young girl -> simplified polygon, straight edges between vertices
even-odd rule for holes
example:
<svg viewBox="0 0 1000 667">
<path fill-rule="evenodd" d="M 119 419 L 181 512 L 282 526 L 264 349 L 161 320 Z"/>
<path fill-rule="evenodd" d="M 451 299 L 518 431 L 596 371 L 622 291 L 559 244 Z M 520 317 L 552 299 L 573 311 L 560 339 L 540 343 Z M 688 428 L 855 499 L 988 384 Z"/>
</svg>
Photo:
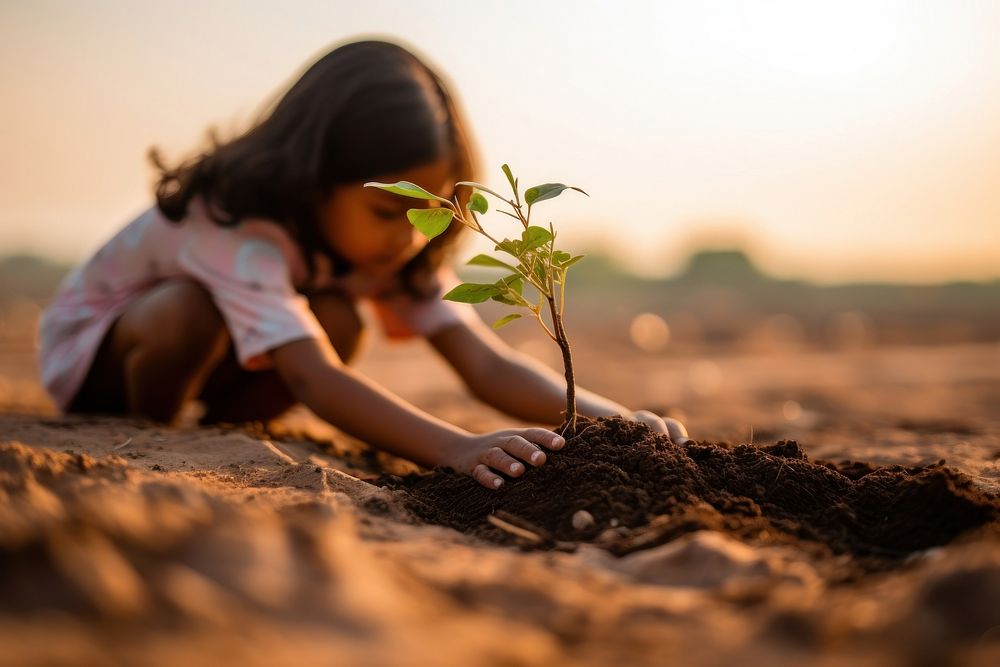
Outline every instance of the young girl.
<svg viewBox="0 0 1000 667">
<path fill-rule="evenodd" d="M 410 181 L 436 193 L 448 193 L 457 180 L 474 180 L 474 160 L 464 123 L 440 78 L 410 52 L 387 42 L 367 41 L 342 45 L 313 64 L 253 129 L 174 168 L 165 167 L 154 150 L 150 157 L 160 172 L 155 205 L 135 219 L 66 279 L 42 319 L 40 360 L 43 381 L 61 409 L 70 412 L 130 413 L 169 423 L 187 400 L 198 398 L 205 404 L 204 422 L 270 420 L 300 400 L 320 417 L 367 443 L 427 466 L 450 466 L 492 489 L 546 461 L 545 449 L 559 449 L 565 440 L 543 428 L 515 428 L 475 435 L 416 409 L 349 367 L 363 331 L 355 304 L 370 299 L 389 337 L 423 336 L 453 366 L 476 397 L 523 421 L 557 424 L 565 398 L 565 382 L 557 373 L 505 346 L 469 307 L 440 299 L 458 281 L 448 266 L 461 224 L 429 242 L 410 225 L 404 212 L 416 202 L 363 186 L 364 181 Z M 591 416 L 626 415 L 680 439 L 686 435 L 680 424 L 643 411 L 636 413 L 588 391 L 577 390 L 579 413 Z"/>
</svg>

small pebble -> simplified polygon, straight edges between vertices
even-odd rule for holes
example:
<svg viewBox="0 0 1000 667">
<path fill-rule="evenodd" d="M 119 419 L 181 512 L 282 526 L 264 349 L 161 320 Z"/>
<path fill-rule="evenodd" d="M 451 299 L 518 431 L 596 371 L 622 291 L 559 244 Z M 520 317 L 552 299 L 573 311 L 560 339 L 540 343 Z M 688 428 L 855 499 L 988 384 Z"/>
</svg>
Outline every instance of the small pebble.
<svg viewBox="0 0 1000 667">
<path fill-rule="evenodd" d="M 592 528 L 595 524 L 595 520 L 591 514 L 585 510 L 578 510 L 573 515 L 571 520 L 573 528 L 578 531 L 584 531 Z"/>
</svg>

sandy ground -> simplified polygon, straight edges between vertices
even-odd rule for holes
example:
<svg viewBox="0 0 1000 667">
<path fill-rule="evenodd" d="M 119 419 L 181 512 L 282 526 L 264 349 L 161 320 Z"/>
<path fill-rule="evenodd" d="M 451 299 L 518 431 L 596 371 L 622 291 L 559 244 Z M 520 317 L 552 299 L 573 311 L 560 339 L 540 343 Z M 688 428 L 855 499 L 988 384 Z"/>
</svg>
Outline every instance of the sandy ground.
<svg viewBox="0 0 1000 667">
<path fill-rule="evenodd" d="M 484 665 L 837 664 L 1000 664 L 1000 538 L 995 527 L 913 556 L 902 568 L 847 584 L 830 584 L 806 555 L 788 547 L 758 547 L 705 531 L 619 559 L 587 545 L 572 553 L 527 551 L 491 545 L 442 527 L 420 524 L 400 510 L 394 494 L 366 483 L 385 470 L 404 472 L 410 465 L 374 453 L 299 409 L 267 428 L 163 427 L 132 419 L 58 417 L 37 383 L 31 339 L 9 333 L 0 341 L 0 664 L 235 664 Z M 637 408 L 646 407 L 684 419 L 696 439 L 767 444 L 789 437 L 798 441 L 811 457 L 916 465 L 945 459 L 991 491 L 1000 491 L 1000 345 L 859 349 L 830 352 L 777 352 L 747 356 L 654 356 L 583 342 L 576 345 L 581 384 Z M 374 340 L 359 368 L 426 410 L 473 430 L 488 430 L 511 422 L 467 397 L 455 377 L 420 343 L 391 346 Z"/>
</svg>

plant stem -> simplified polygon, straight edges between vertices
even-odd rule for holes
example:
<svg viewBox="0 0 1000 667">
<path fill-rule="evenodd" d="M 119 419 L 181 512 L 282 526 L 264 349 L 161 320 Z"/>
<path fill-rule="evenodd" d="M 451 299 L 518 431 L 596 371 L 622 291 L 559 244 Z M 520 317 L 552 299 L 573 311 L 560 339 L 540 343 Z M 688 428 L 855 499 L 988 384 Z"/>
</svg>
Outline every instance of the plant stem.
<svg viewBox="0 0 1000 667">
<path fill-rule="evenodd" d="M 544 331 L 549 338 L 554 341 L 558 343 L 557 337 L 552 332 L 546 324 L 541 314 L 541 312 L 534 310 L 534 306 L 528 309 L 535 314 L 537 320 Z"/>
<path fill-rule="evenodd" d="M 562 319 L 553 297 L 548 297 L 549 307 L 558 344 L 562 353 L 567 387 L 567 402 L 564 432 L 568 431 L 570 437 L 576 434 L 576 421 L 575 380 L 570 345 L 563 326 Z"/>
<path fill-rule="evenodd" d="M 565 300 L 565 275 L 560 282 L 560 288 L 557 301 L 555 286 L 553 261 L 555 233 L 551 223 L 549 223 L 551 238 L 548 244 L 546 258 L 546 284 L 536 280 L 532 272 L 524 272 L 516 269 L 528 282 L 536 287 L 541 295 L 547 300 L 552 322 L 552 330 L 547 327 L 541 313 L 541 300 L 537 310 L 529 307 L 547 335 L 559 345 L 562 354 L 567 385 L 567 405 L 565 413 L 565 424 L 562 435 L 571 437 L 576 434 L 577 422 L 577 412 L 575 396 L 575 377 L 570 344 L 563 325 L 562 318 Z M 498 246 L 499 242 L 486 232 L 474 211 L 470 211 L 474 225 L 465 220 L 456 196 L 454 212 L 462 223 L 481 234 Z M 525 228 L 529 225 L 531 207 L 529 204 L 527 217 L 522 214 L 521 207 L 517 202 L 507 200 Z M 493 191 L 488 192 L 497 196 Z"/>
</svg>

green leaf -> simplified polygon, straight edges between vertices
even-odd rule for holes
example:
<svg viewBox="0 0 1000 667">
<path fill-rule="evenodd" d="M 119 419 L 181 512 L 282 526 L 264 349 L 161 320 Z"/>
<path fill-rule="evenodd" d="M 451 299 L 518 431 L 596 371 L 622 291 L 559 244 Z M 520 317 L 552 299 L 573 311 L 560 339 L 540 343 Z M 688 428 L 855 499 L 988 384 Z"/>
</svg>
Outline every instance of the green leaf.
<svg viewBox="0 0 1000 667">
<path fill-rule="evenodd" d="M 505 316 L 497 320 L 492 326 L 493 329 L 498 329 L 508 324 L 513 321 L 522 317 L 522 315 L 518 313 L 514 313 Z"/>
<path fill-rule="evenodd" d="M 407 216 L 411 224 L 430 240 L 443 233 L 449 226 L 453 217 L 453 213 L 450 209 L 437 208 L 433 209 L 408 209 Z"/>
<path fill-rule="evenodd" d="M 522 252 L 522 242 L 518 240 L 505 239 L 495 246 L 495 250 L 500 250 L 516 257 L 520 256 Z"/>
<path fill-rule="evenodd" d="M 495 301 L 514 306 L 528 306 L 528 302 L 523 297 L 523 281 L 520 275 L 512 274 L 501 279 L 493 285 L 497 288 L 498 294 L 491 297 Z"/>
<path fill-rule="evenodd" d="M 508 288 L 520 295 L 523 293 L 523 280 L 519 274 L 512 274 L 502 279 L 495 284 L 499 289 Z"/>
<path fill-rule="evenodd" d="M 501 293 L 496 285 L 490 284 L 463 283 L 455 287 L 442 297 L 445 300 L 467 303 L 481 303 Z"/>
<path fill-rule="evenodd" d="M 545 261 L 540 257 L 536 255 L 533 259 L 532 269 L 535 276 L 542 285 L 546 284 L 546 268 Z"/>
<path fill-rule="evenodd" d="M 467 265 L 472 266 L 480 266 L 496 268 L 504 268 L 513 271 L 517 270 L 513 266 L 490 256 L 483 254 L 479 254 L 467 262 Z"/>
<path fill-rule="evenodd" d="M 553 238 L 550 231 L 538 226 L 529 226 L 522 234 L 522 240 L 523 244 L 520 251 L 531 250 L 540 247 L 549 241 Z"/>
<path fill-rule="evenodd" d="M 508 165 L 504 163 L 501 167 L 516 196 L 517 190 L 516 182 Z"/>
<path fill-rule="evenodd" d="M 489 206 L 486 198 L 478 192 L 474 192 L 470 198 L 469 209 L 480 214 L 485 214 L 488 210 Z"/>
<path fill-rule="evenodd" d="M 525 201 L 528 205 L 532 205 L 538 202 L 556 197 L 561 194 L 564 190 L 570 189 L 575 190 L 589 196 L 586 192 L 579 188 L 558 183 L 548 183 L 536 186 L 525 191 Z"/>
<path fill-rule="evenodd" d="M 553 254 L 553 265 L 559 268 L 567 268 L 585 257 L 585 255 L 570 256 L 572 255 L 563 251 L 555 251 Z"/>
<path fill-rule="evenodd" d="M 376 182 L 369 182 L 364 184 L 364 187 L 375 187 L 395 194 L 419 199 L 440 201 L 451 204 L 448 200 L 444 199 L 433 194 L 411 182 L 405 181 L 400 181 L 393 184 L 388 184 Z"/>
</svg>

